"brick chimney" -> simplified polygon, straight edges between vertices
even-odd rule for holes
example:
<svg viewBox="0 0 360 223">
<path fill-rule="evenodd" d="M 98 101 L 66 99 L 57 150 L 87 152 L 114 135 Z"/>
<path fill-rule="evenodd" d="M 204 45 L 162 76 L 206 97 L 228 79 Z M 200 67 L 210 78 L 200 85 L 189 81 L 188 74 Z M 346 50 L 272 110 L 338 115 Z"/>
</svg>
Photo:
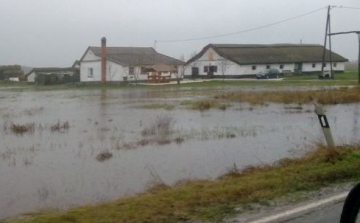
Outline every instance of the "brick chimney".
<svg viewBox="0 0 360 223">
<path fill-rule="evenodd" d="M 106 82 L 106 39 L 104 36 L 101 40 L 101 81 L 104 85 Z"/>
</svg>

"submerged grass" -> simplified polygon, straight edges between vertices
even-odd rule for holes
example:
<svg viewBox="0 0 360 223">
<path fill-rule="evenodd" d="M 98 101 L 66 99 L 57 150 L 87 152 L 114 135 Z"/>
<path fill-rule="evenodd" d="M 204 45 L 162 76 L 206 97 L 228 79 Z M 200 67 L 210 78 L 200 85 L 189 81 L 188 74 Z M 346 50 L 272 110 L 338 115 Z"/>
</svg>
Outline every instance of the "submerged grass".
<svg viewBox="0 0 360 223">
<path fill-rule="evenodd" d="M 230 92 L 216 95 L 214 99 L 220 100 L 224 100 L 240 102 L 248 102 L 252 104 L 262 104 L 266 102 L 280 103 L 291 104 L 289 103 L 303 104 L 307 103 L 316 102 L 323 104 L 338 104 L 360 102 L 360 90 L 359 86 L 354 88 L 344 88 L 328 90 L 308 91 L 280 91 L 248 92 L 244 92 L 240 91 L 234 92 Z"/>
<path fill-rule="evenodd" d="M 70 127 L 70 125 L 68 121 L 62 122 L 59 120 L 57 123 L 50 126 L 50 130 L 53 132 L 60 131 L 64 131 L 69 129 Z"/>
<path fill-rule="evenodd" d="M 17 135 L 21 135 L 25 133 L 34 133 L 36 125 L 34 124 L 36 123 L 15 124 L 17 123 L 5 123 L 3 128 L 5 132 L 6 131 L 9 131 Z"/>
<path fill-rule="evenodd" d="M 183 105 L 184 105 L 191 109 L 196 110 L 203 111 L 215 108 L 222 110 L 225 110 L 231 105 L 227 104 L 220 103 L 216 100 L 200 100 L 198 101 L 185 101 L 180 104 Z"/>
<path fill-rule="evenodd" d="M 300 158 L 286 159 L 281 160 L 271 165 L 253 166 L 240 170 L 235 166 L 222 176 L 214 180 L 202 180 L 188 181 L 169 187 L 162 187 L 132 197 L 120 199 L 116 201 L 97 205 L 75 208 L 63 213 L 42 213 L 29 219 L 17 221 L 27 223 L 66 223 L 70 222 L 87 223 L 95 222 L 99 223 L 112 222 L 164 222 L 202 221 L 206 220 L 219 221 L 225 217 L 236 213 L 235 208 L 250 203 L 259 202 L 289 194 L 293 192 L 312 190 L 335 183 L 351 180 L 356 180 L 360 178 L 360 146 L 343 146 L 331 150 L 322 145 L 315 150 L 307 153 Z"/>
<path fill-rule="evenodd" d="M 164 103 L 166 104 L 148 104 L 140 106 L 139 107 L 139 108 L 148 109 L 159 109 L 172 110 L 176 107 L 173 105 L 168 104 Z"/>
</svg>

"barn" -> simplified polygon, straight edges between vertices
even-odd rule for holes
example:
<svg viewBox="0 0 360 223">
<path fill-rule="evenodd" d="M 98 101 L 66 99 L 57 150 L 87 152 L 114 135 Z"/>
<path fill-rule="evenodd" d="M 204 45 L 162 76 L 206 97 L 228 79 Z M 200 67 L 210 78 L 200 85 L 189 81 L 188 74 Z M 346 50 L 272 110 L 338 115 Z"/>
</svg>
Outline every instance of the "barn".
<svg viewBox="0 0 360 223">
<path fill-rule="evenodd" d="M 223 44 L 209 44 L 203 48 L 200 52 L 185 63 L 185 77 L 193 77 L 214 78 L 218 77 L 235 78 L 254 77 L 260 72 L 264 72 L 270 69 L 276 69 L 283 73 L 301 74 L 304 73 L 317 73 L 321 72 L 322 61 L 324 46 L 315 44 Z M 324 70 L 330 70 L 330 54 L 334 72 L 344 72 L 345 64 L 348 60 L 340 55 L 326 49 L 326 56 L 324 66 Z"/>
</svg>

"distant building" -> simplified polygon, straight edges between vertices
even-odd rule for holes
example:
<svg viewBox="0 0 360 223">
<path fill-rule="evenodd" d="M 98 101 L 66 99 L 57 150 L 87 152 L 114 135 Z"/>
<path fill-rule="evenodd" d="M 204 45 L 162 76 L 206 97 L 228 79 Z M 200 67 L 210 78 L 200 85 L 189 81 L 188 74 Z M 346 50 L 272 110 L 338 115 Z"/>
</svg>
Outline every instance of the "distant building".
<svg viewBox="0 0 360 223">
<path fill-rule="evenodd" d="M 52 67 L 48 68 L 35 68 L 31 70 L 28 74 L 26 74 L 27 81 L 30 83 L 34 83 L 38 85 L 44 85 L 61 84 L 73 82 L 79 82 L 80 80 L 79 73 L 79 69 L 75 68 L 76 67 L 62 68 L 55 68 Z"/>
<path fill-rule="evenodd" d="M 282 73 L 316 73 L 321 71 L 323 51 L 324 47 L 320 45 L 310 44 L 283 44 L 261 45 L 231 44 L 209 44 L 200 52 L 188 61 L 185 66 L 185 77 L 221 77 L 224 75 L 229 78 L 253 77 L 260 72 L 263 72 L 269 69 L 277 69 Z M 331 51 L 334 72 L 343 72 L 345 68 L 345 63 L 349 60 Z M 326 61 L 324 70 L 330 70 L 330 51 L 326 49 Z"/>
<path fill-rule="evenodd" d="M 155 68 L 152 66 L 168 66 L 175 67 L 176 71 L 174 72 L 180 72 L 184 63 L 184 62 L 168 56 L 158 53 L 154 48 L 148 47 L 106 47 L 106 38 L 102 38 L 102 47 L 88 47 L 80 61 L 80 76 L 81 82 L 110 82 L 133 81 L 149 81 L 149 69 Z"/>
</svg>

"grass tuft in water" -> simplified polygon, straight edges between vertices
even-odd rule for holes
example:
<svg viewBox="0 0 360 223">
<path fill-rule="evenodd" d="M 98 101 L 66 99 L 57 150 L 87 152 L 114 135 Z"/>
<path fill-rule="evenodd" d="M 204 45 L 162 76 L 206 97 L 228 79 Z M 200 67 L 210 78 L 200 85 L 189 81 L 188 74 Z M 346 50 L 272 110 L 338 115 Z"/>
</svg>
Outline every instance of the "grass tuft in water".
<svg viewBox="0 0 360 223">
<path fill-rule="evenodd" d="M 96 158 L 99 162 L 103 162 L 110 159 L 111 157 L 112 159 L 113 154 L 109 152 L 105 151 L 107 152 L 103 152 L 97 155 Z"/>
<path fill-rule="evenodd" d="M 21 135 L 25 133 L 34 133 L 35 131 L 35 123 L 18 124 L 12 123 L 9 126 L 6 122 L 4 125 L 4 130 L 6 131 L 10 130 L 11 132 L 15 134 L 19 134 Z"/>
<path fill-rule="evenodd" d="M 53 132 L 60 131 L 64 131 L 69 129 L 70 127 L 70 125 L 68 121 L 63 122 L 59 121 L 55 124 L 50 126 L 50 130 Z"/>
</svg>

